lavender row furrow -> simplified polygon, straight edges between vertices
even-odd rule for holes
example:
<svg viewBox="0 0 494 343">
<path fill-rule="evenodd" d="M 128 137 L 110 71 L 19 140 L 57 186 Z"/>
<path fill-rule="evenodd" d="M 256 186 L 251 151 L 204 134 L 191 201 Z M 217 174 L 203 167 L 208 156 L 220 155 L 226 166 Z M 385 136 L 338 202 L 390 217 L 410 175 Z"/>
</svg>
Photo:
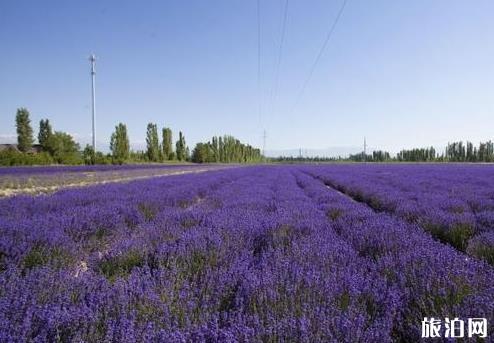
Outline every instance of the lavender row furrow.
<svg viewBox="0 0 494 343">
<path fill-rule="evenodd" d="M 416 324 L 426 316 L 440 318 L 455 316 L 462 317 L 481 315 L 494 320 L 494 274 L 490 266 L 465 257 L 465 255 L 448 246 L 434 240 L 415 225 L 384 213 L 377 213 L 372 209 L 341 195 L 336 191 L 326 187 L 323 182 L 304 173 L 298 173 L 297 177 L 299 185 L 318 205 L 319 210 L 325 213 L 333 228 L 345 241 L 349 242 L 360 255 L 374 262 L 378 271 L 387 282 L 399 290 L 399 298 L 402 305 L 399 312 L 400 320 L 395 332 L 395 339 L 420 340 L 421 330 Z"/>
<path fill-rule="evenodd" d="M 449 166 L 425 165 L 407 165 L 391 166 L 362 165 L 358 166 L 344 166 L 329 168 L 306 167 L 307 172 L 358 201 L 364 202 L 377 211 L 384 211 L 397 216 L 409 222 L 416 223 L 425 230 L 432 234 L 435 238 L 475 257 L 486 260 L 489 264 L 494 264 L 494 167 L 487 165 L 455 165 Z"/>
</svg>

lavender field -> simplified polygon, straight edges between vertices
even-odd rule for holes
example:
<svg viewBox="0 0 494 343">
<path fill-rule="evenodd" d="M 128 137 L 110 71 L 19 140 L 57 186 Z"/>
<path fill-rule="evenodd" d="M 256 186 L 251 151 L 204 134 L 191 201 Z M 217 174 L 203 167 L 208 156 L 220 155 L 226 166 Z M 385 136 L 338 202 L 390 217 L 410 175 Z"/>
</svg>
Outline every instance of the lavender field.
<svg viewBox="0 0 494 343">
<path fill-rule="evenodd" d="M 250 166 L 67 189 L 48 195 L 31 196 L 23 195 L 0 199 L 0 342 L 7 342 L 102 342 L 413 342 L 421 339 L 421 323 L 424 317 L 448 318 L 486 318 L 490 326 L 494 320 L 494 167 L 486 165 L 349 165 Z"/>
</svg>

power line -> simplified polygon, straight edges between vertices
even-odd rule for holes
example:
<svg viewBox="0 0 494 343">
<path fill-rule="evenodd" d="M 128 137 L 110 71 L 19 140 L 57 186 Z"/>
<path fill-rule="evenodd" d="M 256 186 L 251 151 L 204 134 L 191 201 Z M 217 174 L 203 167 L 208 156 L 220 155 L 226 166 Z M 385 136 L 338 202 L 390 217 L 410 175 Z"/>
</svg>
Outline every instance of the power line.
<svg viewBox="0 0 494 343">
<path fill-rule="evenodd" d="M 262 113 L 262 107 L 261 102 L 262 104 L 261 93 L 261 11 L 260 0 L 257 0 L 257 77 L 258 99 L 258 107 L 259 123 L 261 123 Z"/>
<path fill-rule="evenodd" d="M 308 76 L 305 80 L 301 89 L 297 97 L 294 105 L 292 111 L 298 104 L 308 84 L 312 77 L 317 65 L 323 54 L 329 42 L 338 23 L 346 5 L 348 0 L 344 0 L 340 9 L 333 23 L 328 32 L 321 48 L 315 60 L 310 69 Z"/>
<path fill-rule="evenodd" d="M 363 150 L 364 156 L 364 161 L 366 161 L 367 157 L 367 145 L 366 138 L 364 135 L 364 152 Z"/>
<path fill-rule="evenodd" d="M 266 143 L 267 133 L 266 135 L 266 130 L 264 130 L 263 133 L 263 148 L 262 155 L 265 156 Z"/>
<path fill-rule="evenodd" d="M 275 108 L 279 86 L 279 78 L 281 62 L 282 60 L 283 46 L 285 38 L 286 26 L 288 11 L 288 0 L 286 0 L 284 4 L 281 28 L 281 32 L 280 41 L 278 49 L 278 57 L 276 63 L 275 72 L 275 76 L 274 85 L 271 94 L 271 112 L 274 117 L 276 106 Z"/>
</svg>

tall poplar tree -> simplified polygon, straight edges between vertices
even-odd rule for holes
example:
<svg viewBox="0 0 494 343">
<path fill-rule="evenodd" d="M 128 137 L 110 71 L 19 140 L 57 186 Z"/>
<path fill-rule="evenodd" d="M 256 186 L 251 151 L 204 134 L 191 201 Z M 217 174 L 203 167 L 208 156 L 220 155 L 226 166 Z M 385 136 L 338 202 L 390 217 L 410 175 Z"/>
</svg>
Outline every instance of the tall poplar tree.
<svg viewBox="0 0 494 343">
<path fill-rule="evenodd" d="M 16 116 L 16 121 L 18 148 L 20 151 L 25 152 L 29 150 L 32 146 L 34 141 L 33 135 L 33 131 L 30 123 L 29 112 L 26 108 L 18 108 Z"/>
<path fill-rule="evenodd" d="M 149 161 L 155 162 L 159 161 L 160 157 L 159 139 L 157 125 L 150 122 L 147 126 L 147 133 L 146 137 L 147 149 L 147 153 Z"/>
<path fill-rule="evenodd" d="M 176 152 L 177 158 L 179 161 L 183 161 L 186 160 L 187 156 L 187 148 L 184 135 L 183 135 L 181 131 L 179 133 L 179 138 L 177 142 L 176 143 Z"/>
<path fill-rule="evenodd" d="M 162 143 L 163 155 L 165 160 L 169 160 L 173 159 L 172 134 L 172 132 L 170 128 L 163 128 L 162 131 L 162 139 L 163 139 Z"/>
<path fill-rule="evenodd" d="M 128 137 L 126 125 L 120 122 L 115 128 L 115 132 L 111 134 L 110 149 L 112 153 L 112 156 L 115 162 L 121 164 L 125 162 L 129 158 L 130 148 L 129 139 Z"/>
<path fill-rule="evenodd" d="M 39 124 L 38 143 L 45 149 L 46 149 L 48 140 L 52 135 L 53 134 L 51 125 L 50 124 L 48 119 L 42 120 L 44 119 L 42 119 Z"/>
</svg>

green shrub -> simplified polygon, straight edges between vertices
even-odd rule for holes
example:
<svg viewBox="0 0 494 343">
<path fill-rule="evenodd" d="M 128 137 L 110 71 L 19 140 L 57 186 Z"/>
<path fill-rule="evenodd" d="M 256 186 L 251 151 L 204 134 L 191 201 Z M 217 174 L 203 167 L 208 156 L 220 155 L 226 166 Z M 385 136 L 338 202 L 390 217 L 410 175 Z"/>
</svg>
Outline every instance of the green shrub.
<svg viewBox="0 0 494 343">
<path fill-rule="evenodd" d="M 24 153 L 17 151 L 13 149 L 8 149 L 0 152 L 0 166 L 14 166 L 21 165 L 19 166 L 28 165 L 44 165 L 53 164 L 54 162 L 53 158 L 46 152 L 36 153 Z"/>
</svg>

